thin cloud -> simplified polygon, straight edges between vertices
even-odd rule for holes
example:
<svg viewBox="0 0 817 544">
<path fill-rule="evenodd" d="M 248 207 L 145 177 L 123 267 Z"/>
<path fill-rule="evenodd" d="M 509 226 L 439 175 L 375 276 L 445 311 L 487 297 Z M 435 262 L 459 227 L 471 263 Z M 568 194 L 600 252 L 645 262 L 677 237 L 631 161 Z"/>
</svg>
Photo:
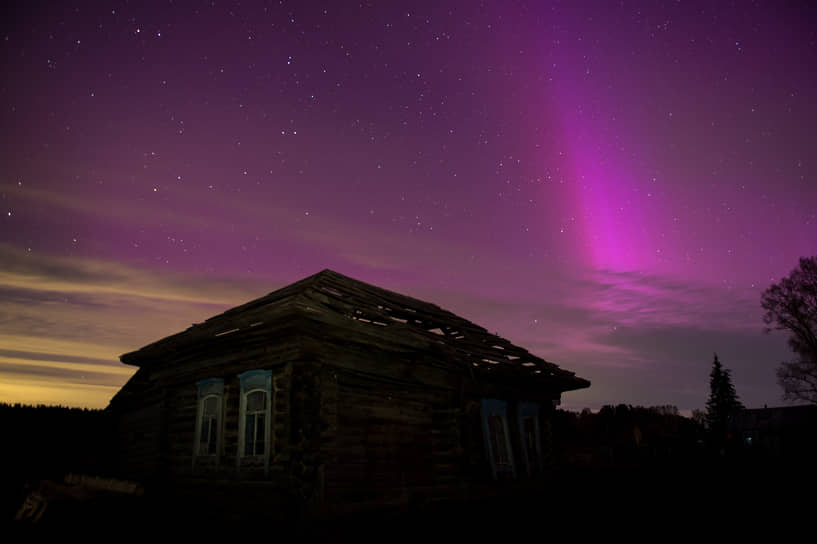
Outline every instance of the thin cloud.
<svg viewBox="0 0 817 544">
<path fill-rule="evenodd" d="M 205 305 L 226 305 L 245 295 L 248 289 L 221 284 L 219 289 L 212 290 L 213 281 L 208 282 L 210 289 L 204 290 L 187 275 L 157 272 L 101 259 L 76 259 L 43 255 L 25 255 L 19 258 L 24 251 L 0 244 L 0 260 L 16 263 L 13 268 L 0 271 L 0 288 L 7 290 L 29 291 L 39 293 L 84 294 L 98 296 L 117 296 L 125 298 L 142 298 L 182 302 Z"/>
</svg>

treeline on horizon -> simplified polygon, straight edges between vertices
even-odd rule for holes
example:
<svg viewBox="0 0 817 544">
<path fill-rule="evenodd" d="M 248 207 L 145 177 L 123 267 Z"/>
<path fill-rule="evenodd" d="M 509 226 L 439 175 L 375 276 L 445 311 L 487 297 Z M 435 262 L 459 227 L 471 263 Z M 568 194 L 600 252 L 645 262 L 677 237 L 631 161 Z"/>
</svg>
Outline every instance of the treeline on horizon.
<svg viewBox="0 0 817 544">
<path fill-rule="evenodd" d="M 751 485 L 764 485 L 771 488 L 781 472 L 780 461 L 760 466 L 738 449 L 724 454 L 701 420 L 682 416 L 674 405 L 648 407 L 620 404 L 603 406 L 597 413 L 586 408 L 578 413 L 557 409 L 544 429 L 543 445 L 553 444 L 543 452 L 553 483 L 568 500 L 581 500 L 586 489 L 630 489 L 649 489 L 657 494 L 663 490 L 649 486 L 656 482 L 693 489 L 700 484 L 706 486 L 718 477 L 728 477 L 731 483 L 739 482 L 748 469 L 754 476 Z M 4 430 L 4 448 L 0 448 L 0 481 L 5 482 L 0 497 L 0 512 L 7 517 L 18 510 L 26 495 L 42 481 L 62 482 L 68 473 L 118 478 L 111 455 L 116 440 L 115 421 L 106 410 L 46 405 L 31 405 L 0 403 L 0 424 Z"/>
<path fill-rule="evenodd" d="M 552 421 L 555 462 L 561 466 L 607 468 L 628 468 L 652 466 L 658 464 L 699 460 L 709 453 L 712 444 L 702 421 L 682 416 L 676 406 L 666 405 L 649 407 L 620 404 L 603 406 L 597 413 L 586 408 L 580 412 L 557 410 Z"/>
<path fill-rule="evenodd" d="M 556 409 L 550 422 L 552 449 L 547 456 L 554 467 L 595 468 L 618 468 L 654 465 L 669 461 L 680 462 L 711 453 L 712 444 L 702 419 L 682 416 L 676 406 L 667 405 L 647 407 L 620 404 L 604 406 L 596 412 L 586 408 L 579 412 Z M 69 472 L 103 476 L 115 476 L 111 454 L 115 439 L 115 423 L 106 410 L 40 404 L 36 405 L 0 403 L 0 419 L 7 445 L 0 454 L 1 474 L 7 481 L 19 486 L 34 479 L 61 479 Z"/>
<path fill-rule="evenodd" d="M 57 404 L 34 404 L 12 403 L 0 402 L 0 410 L 5 410 L 10 409 L 17 410 L 22 409 L 26 410 L 37 409 L 50 409 L 77 412 L 75 411 L 84 412 L 95 412 L 99 413 L 104 411 L 103 409 L 99 409 L 80 407 L 65 406 Z"/>
<path fill-rule="evenodd" d="M 71 411 L 103 413 L 106 410 L 93 408 L 65 406 L 58 404 L 46 404 L 40 403 L 36 404 L 14 403 L 0 402 L 0 410 L 9 409 L 24 409 L 28 410 L 35 409 L 49 409 Z M 614 410 L 618 406 L 623 406 L 637 410 L 645 410 L 660 413 L 668 413 L 684 417 L 675 405 L 664 405 L 645 407 L 620 404 L 618 405 L 605 405 L 598 411 L 605 410 Z M 558 411 L 577 414 L 598 413 L 587 407 L 580 411 L 566 410 L 559 409 Z"/>
<path fill-rule="evenodd" d="M 41 404 L 35 405 L 0 403 L 0 424 L 4 430 L 7 445 L 0 454 L 1 470 L 14 480 L 21 480 L 26 475 L 42 478 L 61 478 L 69 472 L 103 475 L 110 473 L 111 461 L 109 453 L 114 440 L 114 422 L 106 410 Z M 555 458 L 551 459 L 558 464 L 574 464 L 591 450 L 596 450 L 592 462 L 608 461 L 608 451 L 622 452 L 640 448 L 643 454 L 648 448 L 652 456 L 672 455 L 682 450 L 691 448 L 705 439 L 706 433 L 702 424 L 681 415 L 676 407 L 669 405 L 648 407 L 619 404 L 603 406 L 597 413 L 586 408 L 579 413 L 556 409 L 551 423 Z"/>
<path fill-rule="evenodd" d="M 587 408 L 579 412 L 556 410 L 551 421 L 554 461 L 558 465 L 591 465 L 617 463 L 624 460 L 633 461 L 637 455 L 654 459 L 674 457 L 706 445 L 707 435 L 703 422 L 682 416 L 676 406 L 668 405 L 647 407 L 621 404 L 604 406 L 596 413 Z M 5 472 L 11 467 L 23 468 L 9 476 L 16 478 L 24 474 L 35 475 L 40 478 L 60 478 L 67 472 L 82 472 L 104 476 L 111 470 L 109 453 L 114 440 L 114 423 L 106 410 L 41 404 L 35 405 L 0 403 L 0 420 L 10 447 L 3 448 L 0 456 Z"/>
<path fill-rule="evenodd" d="M 3 430 L 3 446 L 0 450 L 0 479 L 6 488 L 0 497 L 3 514 L 18 508 L 27 492 L 26 485 L 35 485 L 40 480 L 60 481 L 69 473 L 105 476 L 111 474 L 110 444 L 113 438 L 112 423 L 108 413 L 103 410 L 49 405 L 32 405 L 0 403 L 0 426 Z"/>
</svg>

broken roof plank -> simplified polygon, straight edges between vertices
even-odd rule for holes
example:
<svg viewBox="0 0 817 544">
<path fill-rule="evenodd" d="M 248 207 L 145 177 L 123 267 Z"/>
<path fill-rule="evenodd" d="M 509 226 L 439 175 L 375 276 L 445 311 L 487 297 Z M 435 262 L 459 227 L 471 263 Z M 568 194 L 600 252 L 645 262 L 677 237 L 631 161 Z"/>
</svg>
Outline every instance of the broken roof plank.
<svg viewBox="0 0 817 544">
<path fill-rule="evenodd" d="M 429 361 L 439 360 L 447 369 L 453 366 L 443 360 L 455 362 L 455 367 L 473 369 L 474 362 L 481 367 L 504 368 L 509 372 L 534 377 L 541 376 L 569 382 L 570 389 L 589 386 L 588 382 L 535 355 L 486 329 L 433 304 L 359 281 L 328 270 L 323 271 L 254 300 L 226 311 L 188 329 L 122 356 L 122 362 L 139 365 L 163 359 L 162 355 L 179 351 L 192 344 L 207 345 L 217 349 L 219 342 L 233 342 L 240 338 L 248 340 L 247 331 L 251 327 L 268 335 L 292 328 L 292 316 L 296 314 L 306 318 L 300 324 L 315 323 L 315 333 L 323 336 L 342 336 L 347 342 L 366 343 L 394 352 L 433 353 Z"/>
</svg>

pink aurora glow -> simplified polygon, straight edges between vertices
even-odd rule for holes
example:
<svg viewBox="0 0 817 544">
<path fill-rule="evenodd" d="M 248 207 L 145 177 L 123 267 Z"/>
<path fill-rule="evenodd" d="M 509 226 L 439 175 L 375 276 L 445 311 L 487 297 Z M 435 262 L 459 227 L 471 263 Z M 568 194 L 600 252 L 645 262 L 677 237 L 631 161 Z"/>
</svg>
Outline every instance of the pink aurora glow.
<svg viewBox="0 0 817 544">
<path fill-rule="evenodd" d="M 566 407 L 612 404 L 675 404 L 684 410 L 703 407 L 713 351 L 733 373 L 738 391 L 748 406 L 780 403 L 773 369 L 787 354 L 783 337 L 762 334 L 759 293 L 817 247 L 814 128 L 817 124 L 813 8 L 764 3 L 753 5 L 516 3 L 468 2 L 367 5 L 228 3 L 156 7 L 89 2 L 78 8 L 17 4 L 0 24 L 6 81 L 0 95 L 4 172 L 0 181 L 0 400 L 103 406 L 130 373 L 115 361 L 118 355 L 324 268 L 437 303 L 593 381 L 591 389 L 565 395 Z"/>
</svg>

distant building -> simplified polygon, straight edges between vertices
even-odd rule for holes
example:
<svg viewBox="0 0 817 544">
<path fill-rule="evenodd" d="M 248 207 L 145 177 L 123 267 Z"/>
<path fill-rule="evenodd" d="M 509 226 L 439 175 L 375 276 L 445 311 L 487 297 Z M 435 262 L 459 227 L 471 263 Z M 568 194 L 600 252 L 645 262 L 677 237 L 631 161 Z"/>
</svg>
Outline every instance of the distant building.
<svg viewBox="0 0 817 544">
<path fill-rule="evenodd" d="M 817 405 L 796 406 L 739 410 L 734 413 L 730 421 L 729 429 L 735 441 L 739 441 L 744 450 L 750 450 L 766 456 L 793 459 L 813 458 L 817 452 Z"/>
<path fill-rule="evenodd" d="M 193 489 L 197 498 L 212 496 L 235 509 L 274 501 L 320 511 L 336 511 L 430 500 L 468 498 L 489 495 L 536 479 L 546 465 L 551 447 L 550 420 L 563 392 L 588 387 L 591 383 L 437 306 L 325 270 L 121 357 L 122 362 L 140 368 L 107 407 L 118 419 L 118 456 L 123 476 L 144 482 L 149 494 L 151 481 Z"/>
</svg>

